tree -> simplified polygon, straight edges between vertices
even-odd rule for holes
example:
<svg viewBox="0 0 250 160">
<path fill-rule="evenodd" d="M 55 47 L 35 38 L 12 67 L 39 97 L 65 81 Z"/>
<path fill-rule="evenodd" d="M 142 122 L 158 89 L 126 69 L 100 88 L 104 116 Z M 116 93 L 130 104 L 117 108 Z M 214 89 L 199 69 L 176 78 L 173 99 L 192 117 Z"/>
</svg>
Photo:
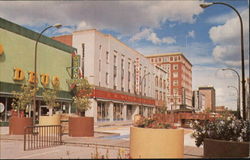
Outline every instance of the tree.
<svg viewBox="0 0 250 160">
<path fill-rule="evenodd" d="M 21 87 L 21 91 L 19 92 L 14 91 L 12 92 L 14 97 L 12 105 L 14 109 L 18 111 L 18 116 L 20 116 L 20 111 L 24 111 L 25 110 L 27 106 L 31 104 L 35 93 L 35 88 L 29 84 L 28 85 L 24 84 Z"/>
<path fill-rule="evenodd" d="M 58 105 L 60 104 L 56 102 L 58 89 L 56 88 L 52 88 L 54 89 L 44 89 L 44 92 L 42 93 L 43 99 L 44 100 L 46 105 L 48 106 L 49 110 L 49 115 L 52 116 L 53 112 L 53 108 L 56 107 L 60 106 Z"/>
<path fill-rule="evenodd" d="M 78 79 L 73 79 L 67 80 L 67 84 L 68 83 L 70 87 L 73 92 L 74 96 L 73 97 L 73 104 L 75 104 L 77 108 L 77 113 L 82 116 L 85 116 L 85 112 L 92 107 L 90 105 L 91 103 L 89 99 L 89 98 L 92 93 L 93 87 L 91 86 L 86 78 L 80 78 Z"/>
</svg>

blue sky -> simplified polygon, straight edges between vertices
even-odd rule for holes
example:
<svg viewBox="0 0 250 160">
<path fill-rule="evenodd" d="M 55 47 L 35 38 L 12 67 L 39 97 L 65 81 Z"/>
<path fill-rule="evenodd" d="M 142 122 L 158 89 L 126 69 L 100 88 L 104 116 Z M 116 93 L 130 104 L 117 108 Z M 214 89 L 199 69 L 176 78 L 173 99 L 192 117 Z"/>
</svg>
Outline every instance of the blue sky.
<svg viewBox="0 0 250 160">
<path fill-rule="evenodd" d="M 37 2 L 27 1 L 6 1 L 0 1 L 0 16 L 6 19 L 35 31 L 39 32 L 45 27 L 57 23 L 61 23 L 64 27 L 58 30 L 52 29 L 46 32 L 45 35 L 50 36 L 69 34 L 77 30 L 95 28 L 104 33 L 112 35 L 131 47 L 144 54 L 149 54 L 182 51 L 193 65 L 193 91 L 200 86 L 214 85 L 216 91 L 216 101 L 217 105 L 224 105 L 231 109 L 236 109 L 236 91 L 226 86 L 230 85 L 237 86 L 237 77 L 230 71 L 222 71 L 218 69 L 228 67 L 236 69 L 241 75 L 240 64 L 240 31 L 238 18 L 232 9 L 222 5 L 214 5 L 204 9 L 200 8 L 199 4 L 205 2 L 216 2 L 214 1 L 184 0 L 173 1 L 175 0 L 165 1 L 56 1 L 52 2 L 44 1 Z M 219 2 L 225 2 L 235 7 L 240 13 L 243 19 L 244 25 L 244 30 L 246 69 L 246 77 L 249 77 L 249 16 L 249 4 L 248 0 L 228 0 Z"/>
</svg>

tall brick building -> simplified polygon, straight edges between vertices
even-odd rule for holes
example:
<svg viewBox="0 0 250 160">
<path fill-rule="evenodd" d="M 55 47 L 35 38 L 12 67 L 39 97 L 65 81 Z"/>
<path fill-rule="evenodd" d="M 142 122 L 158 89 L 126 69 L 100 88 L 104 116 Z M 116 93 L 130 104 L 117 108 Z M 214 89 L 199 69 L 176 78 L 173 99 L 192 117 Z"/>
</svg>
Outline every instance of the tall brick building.
<svg viewBox="0 0 250 160">
<path fill-rule="evenodd" d="M 181 52 L 177 52 L 177 53 L 154 54 L 146 56 L 146 57 L 150 59 L 151 64 L 156 64 L 160 66 L 168 72 L 169 76 L 168 82 L 169 86 L 168 87 L 169 93 L 168 97 L 167 102 L 173 109 L 178 109 L 180 105 L 192 106 L 192 65 L 188 60 Z"/>
<path fill-rule="evenodd" d="M 215 90 L 213 86 L 209 86 L 205 87 L 199 87 L 199 92 L 205 95 L 205 109 L 209 109 L 214 112 L 216 111 L 216 106 L 215 108 L 216 104 L 215 91 Z"/>
</svg>

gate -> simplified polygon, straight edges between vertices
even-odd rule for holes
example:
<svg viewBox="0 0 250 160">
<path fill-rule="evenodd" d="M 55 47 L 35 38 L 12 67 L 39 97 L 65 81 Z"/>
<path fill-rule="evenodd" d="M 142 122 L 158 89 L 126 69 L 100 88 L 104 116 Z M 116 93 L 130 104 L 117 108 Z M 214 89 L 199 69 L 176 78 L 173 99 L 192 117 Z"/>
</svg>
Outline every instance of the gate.
<svg viewBox="0 0 250 160">
<path fill-rule="evenodd" d="M 24 135 L 24 151 L 29 150 L 31 150 L 45 148 L 60 145 L 62 144 L 62 129 L 61 125 L 43 125 L 39 126 L 30 126 L 25 128 Z"/>
</svg>

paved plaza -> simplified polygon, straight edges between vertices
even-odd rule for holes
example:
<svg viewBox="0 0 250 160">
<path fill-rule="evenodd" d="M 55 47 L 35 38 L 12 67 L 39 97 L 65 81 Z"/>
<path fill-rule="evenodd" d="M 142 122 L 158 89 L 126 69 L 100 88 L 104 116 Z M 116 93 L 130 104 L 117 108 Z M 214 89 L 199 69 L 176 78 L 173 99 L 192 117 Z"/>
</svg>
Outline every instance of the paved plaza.
<svg viewBox="0 0 250 160">
<path fill-rule="evenodd" d="M 59 146 L 54 147 L 35 150 L 27 151 L 23 150 L 23 135 L 8 135 L 8 127 L 0 127 L 1 136 L 0 153 L 1 151 L 0 158 L 3 159 L 82 159 L 86 158 L 91 159 L 98 151 L 99 158 L 102 158 L 99 156 L 104 156 L 104 158 L 128 158 L 127 156 L 129 152 L 129 130 L 130 126 L 126 125 L 122 125 L 118 126 L 95 126 L 95 132 L 94 137 L 70 137 L 64 134 L 62 138 L 64 144 Z M 184 142 L 184 158 L 202 158 L 203 152 L 202 147 L 197 148 L 194 143 L 194 139 L 189 136 L 193 131 L 189 129 L 185 129 Z"/>
</svg>

